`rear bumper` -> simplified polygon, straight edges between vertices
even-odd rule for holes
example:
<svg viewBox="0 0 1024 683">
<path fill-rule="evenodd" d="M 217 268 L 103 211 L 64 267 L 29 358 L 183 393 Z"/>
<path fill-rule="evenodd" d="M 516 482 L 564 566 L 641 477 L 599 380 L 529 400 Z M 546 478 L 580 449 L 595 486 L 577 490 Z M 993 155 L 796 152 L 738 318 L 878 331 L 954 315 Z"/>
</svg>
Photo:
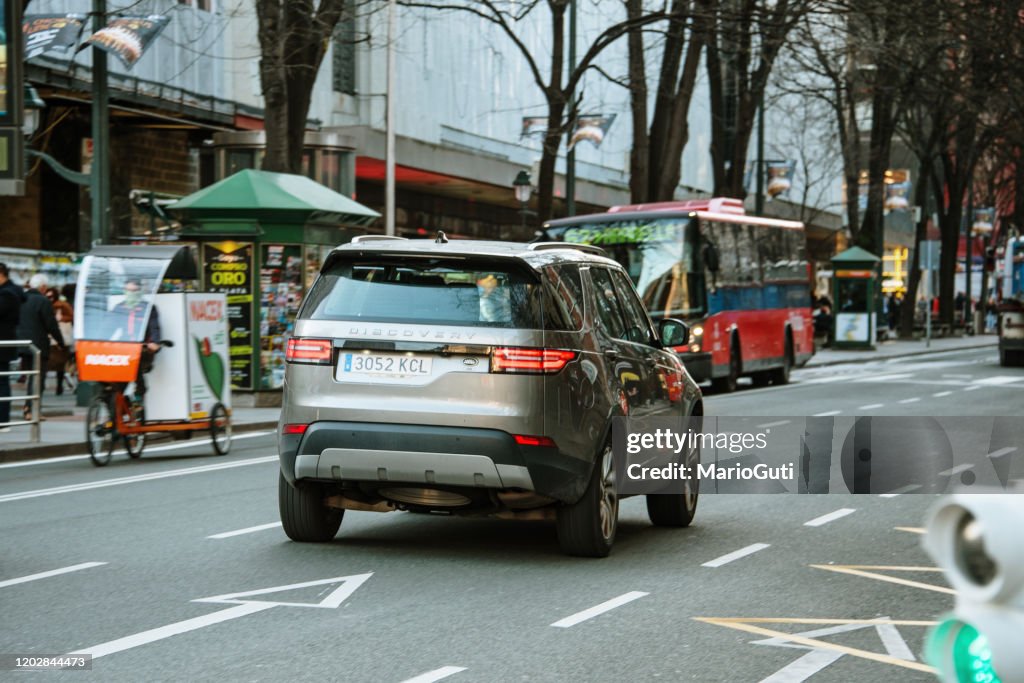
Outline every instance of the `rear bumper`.
<svg viewBox="0 0 1024 683">
<path fill-rule="evenodd" d="M 688 372 L 695 382 L 703 382 L 712 378 L 712 354 L 709 352 L 686 352 L 678 354 Z"/>
<path fill-rule="evenodd" d="M 456 427 L 334 421 L 322 421 L 311 424 L 303 435 L 280 435 L 279 452 L 282 472 L 290 483 L 303 479 L 337 483 L 408 484 L 498 489 L 524 489 L 565 502 L 575 502 L 584 492 L 593 463 L 567 455 L 552 447 L 519 446 L 510 434 L 499 430 Z"/>
</svg>

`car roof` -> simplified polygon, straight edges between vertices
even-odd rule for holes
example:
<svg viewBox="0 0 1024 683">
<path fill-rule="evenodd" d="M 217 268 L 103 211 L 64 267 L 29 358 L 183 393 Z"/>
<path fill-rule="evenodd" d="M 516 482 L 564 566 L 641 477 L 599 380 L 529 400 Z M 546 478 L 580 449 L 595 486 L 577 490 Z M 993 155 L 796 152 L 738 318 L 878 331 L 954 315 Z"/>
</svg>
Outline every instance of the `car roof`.
<svg viewBox="0 0 1024 683">
<path fill-rule="evenodd" d="M 535 269 L 560 263 L 595 264 L 618 266 L 616 261 L 601 255 L 604 251 L 587 245 L 576 245 L 569 243 L 530 243 L 484 240 L 473 240 L 455 239 L 442 242 L 432 239 L 400 239 L 371 236 L 338 246 L 331 252 L 338 255 L 356 253 L 369 255 L 377 253 L 393 255 L 409 254 L 437 256 L 487 256 L 520 260 Z"/>
</svg>

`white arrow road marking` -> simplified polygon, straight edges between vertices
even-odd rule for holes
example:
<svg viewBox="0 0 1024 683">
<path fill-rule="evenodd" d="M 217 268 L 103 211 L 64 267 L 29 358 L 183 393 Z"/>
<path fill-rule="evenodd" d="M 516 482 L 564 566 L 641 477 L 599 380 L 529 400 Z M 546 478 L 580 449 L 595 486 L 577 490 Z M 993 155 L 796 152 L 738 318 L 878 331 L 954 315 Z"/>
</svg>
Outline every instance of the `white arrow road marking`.
<svg viewBox="0 0 1024 683">
<path fill-rule="evenodd" d="M 88 562 L 75 565 L 8 580 L 0 581 L 0 588 L 19 584 L 81 570 L 107 564 L 106 562 Z"/>
<path fill-rule="evenodd" d="M 768 677 L 763 679 L 758 683 L 799 683 L 808 679 L 841 658 L 844 653 L 826 650 L 812 650 Z"/>
<path fill-rule="evenodd" d="M 208 536 L 207 539 L 223 539 L 274 528 L 282 527 L 282 522 L 275 522 L 232 531 L 220 533 Z"/>
<path fill-rule="evenodd" d="M 590 608 L 564 618 L 551 624 L 552 627 L 567 628 L 640 598 L 649 595 L 645 592 L 632 591 Z"/>
<path fill-rule="evenodd" d="M 0 496 L 0 503 L 107 487 L 156 480 L 160 479 L 221 470 L 251 465 L 278 462 L 278 456 L 274 455 L 216 464 L 192 467 L 98 481 L 9 494 Z"/>
<path fill-rule="evenodd" d="M 95 659 L 208 626 L 238 618 L 279 606 L 336 608 L 373 574 L 366 574 L 346 576 L 223 595 L 195 600 L 191 602 L 223 603 L 236 605 L 227 609 L 160 627 L 69 653 L 69 655 L 90 655 Z M 313 586 L 340 583 L 340 586 L 318 603 L 300 603 L 237 599 L 247 596 L 264 595 Z"/>
<path fill-rule="evenodd" d="M 413 678 L 407 679 L 401 683 L 432 683 L 460 672 L 466 670 L 466 667 L 447 666 L 435 670 L 424 673 Z"/>
<path fill-rule="evenodd" d="M 314 607 L 333 609 L 337 607 L 367 580 L 373 575 L 370 573 L 319 580 L 236 593 L 228 594 L 193 600 L 193 602 L 236 604 L 246 604 L 255 602 L 275 606 Z M 332 584 L 340 582 L 341 585 L 318 603 L 299 603 L 291 602 L 242 600 L 238 598 L 282 592 L 315 586 Z"/>
<path fill-rule="evenodd" d="M 95 659 L 208 626 L 241 617 L 275 607 L 275 605 L 267 603 L 247 603 L 199 617 L 179 622 L 104 643 L 70 653 L 68 655 L 90 655 Z"/>
</svg>

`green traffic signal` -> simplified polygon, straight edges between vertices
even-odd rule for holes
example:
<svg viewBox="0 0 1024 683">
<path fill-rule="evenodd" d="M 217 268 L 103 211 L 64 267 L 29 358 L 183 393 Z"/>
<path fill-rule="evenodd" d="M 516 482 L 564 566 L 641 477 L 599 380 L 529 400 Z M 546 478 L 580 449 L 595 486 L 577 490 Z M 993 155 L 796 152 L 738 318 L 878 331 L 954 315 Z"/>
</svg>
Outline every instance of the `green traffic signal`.
<svg viewBox="0 0 1024 683">
<path fill-rule="evenodd" d="M 926 648 L 927 660 L 938 669 L 941 679 L 949 683 L 1002 683 L 992 664 L 992 651 L 987 637 L 973 626 L 954 617 L 950 617 L 941 622 L 930 634 Z"/>
</svg>

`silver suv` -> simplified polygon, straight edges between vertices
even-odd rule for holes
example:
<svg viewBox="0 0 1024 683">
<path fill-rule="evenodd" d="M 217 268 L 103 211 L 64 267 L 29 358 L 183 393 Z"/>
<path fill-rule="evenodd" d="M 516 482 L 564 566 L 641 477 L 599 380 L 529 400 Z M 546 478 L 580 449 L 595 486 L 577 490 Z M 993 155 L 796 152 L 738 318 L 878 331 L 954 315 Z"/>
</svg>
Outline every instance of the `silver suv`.
<svg viewBox="0 0 1024 683">
<path fill-rule="evenodd" d="M 610 439 L 613 416 L 684 417 L 702 414 L 701 392 L 670 347 L 689 339 L 686 324 L 666 318 L 656 331 L 624 270 L 597 248 L 563 243 L 524 244 L 482 241 L 448 241 L 441 232 L 435 241 L 365 236 L 332 251 L 301 309 L 286 351 L 287 365 L 278 441 L 281 466 L 279 504 L 284 530 L 295 541 L 329 541 L 337 533 L 345 510 L 436 512 L 556 521 L 561 549 L 574 556 L 606 556 L 615 538 L 619 505 Z M 688 526 L 696 510 L 697 491 L 647 496 L 650 520 L 657 525 Z"/>
</svg>

